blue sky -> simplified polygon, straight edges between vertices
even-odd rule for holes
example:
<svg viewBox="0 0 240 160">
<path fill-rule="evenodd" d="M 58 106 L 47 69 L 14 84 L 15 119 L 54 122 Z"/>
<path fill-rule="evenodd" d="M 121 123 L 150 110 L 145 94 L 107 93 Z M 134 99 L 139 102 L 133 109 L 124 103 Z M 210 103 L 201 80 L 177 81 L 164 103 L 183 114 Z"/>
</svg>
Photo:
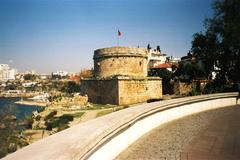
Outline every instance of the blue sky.
<svg viewBox="0 0 240 160">
<path fill-rule="evenodd" d="M 93 65 L 93 50 L 100 48 L 109 47 L 117 45 L 117 30 L 119 29 L 122 33 L 120 40 L 120 46 L 146 47 L 149 42 L 153 48 L 160 45 L 163 52 L 169 55 L 180 57 L 186 54 L 191 46 L 192 34 L 204 30 L 203 23 L 204 18 L 212 16 L 211 4 L 212 0 L 0 0 L 0 63 L 7 63 L 21 71 L 31 70 L 35 70 L 40 73 L 50 73 L 57 70 L 64 70 L 72 72 L 77 72 L 84 68 L 91 68 Z"/>
</svg>

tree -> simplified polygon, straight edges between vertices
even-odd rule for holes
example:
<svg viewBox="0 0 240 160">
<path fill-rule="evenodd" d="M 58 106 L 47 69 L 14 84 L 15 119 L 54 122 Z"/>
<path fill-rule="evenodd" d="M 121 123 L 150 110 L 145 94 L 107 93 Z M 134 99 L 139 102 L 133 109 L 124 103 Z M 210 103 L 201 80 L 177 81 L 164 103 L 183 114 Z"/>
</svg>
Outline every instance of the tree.
<svg viewBox="0 0 240 160">
<path fill-rule="evenodd" d="M 198 60 L 201 60 L 203 64 L 204 70 L 206 75 L 204 76 L 207 77 L 214 69 L 214 65 L 216 60 L 216 53 L 218 45 L 219 45 L 216 37 L 214 34 L 206 33 L 207 34 L 199 33 L 195 33 L 193 37 L 191 52 L 192 52 L 194 57 Z"/>
<path fill-rule="evenodd" d="M 173 77 L 173 76 L 172 72 L 171 72 L 166 69 L 160 69 L 158 72 L 158 76 L 162 78 L 162 84 L 163 94 L 173 94 L 173 85 L 171 84 L 171 80 Z"/>
<path fill-rule="evenodd" d="M 212 9 L 213 7 L 214 13 L 213 17 L 205 20 L 205 24 L 206 32 L 204 33 L 196 33 L 193 38 L 192 47 L 192 51 L 196 56 L 205 59 L 206 69 L 209 69 L 208 72 L 212 70 L 214 65 L 217 60 L 219 62 L 218 67 L 222 70 L 219 74 L 223 75 L 219 77 L 227 77 L 231 80 L 235 82 L 240 80 L 240 64 L 239 66 L 240 58 L 240 11 L 240 0 L 216 0 L 213 4 Z"/>
<path fill-rule="evenodd" d="M 205 78 L 206 74 L 204 71 L 203 66 L 201 63 L 201 61 L 186 61 L 188 62 L 183 62 L 179 64 L 178 70 L 175 72 L 175 76 L 179 77 L 179 78 L 181 81 L 190 82 L 194 80 Z"/>
<path fill-rule="evenodd" d="M 66 93 L 70 94 L 73 93 L 80 92 L 80 85 L 73 81 L 68 81 L 67 84 L 66 89 Z"/>
<path fill-rule="evenodd" d="M 79 77 L 82 78 L 89 78 L 93 77 L 93 69 L 89 70 L 91 69 L 84 69 L 79 72 Z"/>
<path fill-rule="evenodd" d="M 16 90 L 17 89 L 17 85 L 13 84 L 10 84 L 6 86 L 5 89 L 6 90 Z"/>
<path fill-rule="evenodd" d="M 24 76 L 24 80 L 29 80 L 33 81 L 36 80 L 37 76 L 33 74 L 25 74 Z"/>
<path fill-rule="evenodd" d="M 52 73 L 51 75 L 51 79 L 54 80 L 58 80 L 62 79 L 62 76 L 60 75 L 56 75 Z"/>
<path fill-rule="evenodd" d="M 151 48 L 150 44 L 148 44 L 147 47 L 148 50 L 152 49 Z"/>
<path fill-rule="evenodd" d="M 161 51 L 159 44 L 156 49 L 157 49 L 158 52 L 162 52 Z"/>
</svg>

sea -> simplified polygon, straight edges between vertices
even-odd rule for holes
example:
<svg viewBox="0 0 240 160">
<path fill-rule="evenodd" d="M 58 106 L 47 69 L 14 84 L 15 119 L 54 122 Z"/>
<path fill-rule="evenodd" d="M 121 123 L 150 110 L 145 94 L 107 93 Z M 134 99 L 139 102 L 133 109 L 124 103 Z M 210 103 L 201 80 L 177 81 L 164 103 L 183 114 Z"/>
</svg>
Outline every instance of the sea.
<svg viewBox="0 0 240 160">
<path fill-rule="evenodd" d="M 4 113 L 9 114 L 16 116 L 17 120 L 22 120 L 29 116 L 31 116 L 34 111 L 39 111 L 43 110 L 43 107 L 37 106 L 32 106 L 19 104 L 15 104 L 15 102 L 20 100 L 20 98 L 0 98 L 0 113 Z"/>
</svg>

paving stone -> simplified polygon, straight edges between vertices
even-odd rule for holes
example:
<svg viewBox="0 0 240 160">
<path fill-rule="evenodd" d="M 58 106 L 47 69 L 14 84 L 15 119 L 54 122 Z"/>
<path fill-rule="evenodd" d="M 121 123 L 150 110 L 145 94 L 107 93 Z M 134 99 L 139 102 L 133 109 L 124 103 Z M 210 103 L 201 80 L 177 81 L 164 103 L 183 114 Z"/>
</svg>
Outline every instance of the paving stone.
<svg viewBox="0 0 240 160">
<path fill-rule="evenodd" d="M 193 115 L 171 122 L 165 125 L 159 127 L 141 137 L 138 141 L 133 144 L 120 154 L 115 160 L 126 160 L 124 159 L 133 160 L 157 159 L 174 160 L 214 160 L 229 159 L 231 160 L 240 159 L 240 128 L 239 124 L 240 118 L 240 106 L 233 106 L 209 111 Z"/>
</svg>

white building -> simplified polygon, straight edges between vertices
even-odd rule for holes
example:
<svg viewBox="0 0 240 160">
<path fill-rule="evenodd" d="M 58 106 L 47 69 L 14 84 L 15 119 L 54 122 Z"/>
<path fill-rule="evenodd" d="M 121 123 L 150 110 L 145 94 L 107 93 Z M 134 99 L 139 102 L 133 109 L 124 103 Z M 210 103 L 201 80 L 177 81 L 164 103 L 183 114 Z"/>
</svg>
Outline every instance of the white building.
<svg viewBox="0 0 240 160">
<path fill-rule="evenodd" d="M 181 58 L 178 58 L 173 56 L 169 56 L 168 58 L 167 56 L 167 59 L 169 63 L 173 63 L 174 64 L 175 63 L 179 63 L 181 60 Z"/>
<path fill-rule="evenodd" d="M 28 98 L 34 101 L 41 102 L 49 103 L 48 102 L 50 101 L 48 100 L 49 94 L 47 93 L 41 93 L 41 94 L 36 96 L 32 98 Z"/>
<path fill-rule="evenodd" d="M 166 62 L 166 54 L 162 53 L 160 53 L 162 52 L 155 49 L 151 49 L 149 50 L 148 61 L 148 68 L 152 68 L 160 64 L 162 64 Z"/>
<path fill-rule="evenodd" d="M 31 87 L 37 84 L 37 82 L 25 82 L 27 83 L 22 83 L 22 86 L 26 88 L 29 87 Z"/>
<path fill-rule="evenodd" d="M 15 78 L 16 73 L 17 75 L 17 70 L 9 67 L 9 65 L 5 64 L 0 64 L 0 81 L 14 80 Z"/>
<path fill-rule="evenodd" d="M 213 80 L 214 80 L 219 72 L 222 70 L 214 64 L 213 69 L 212 73 L 211 71 L 212 79 Z M 218 63 L 220 62 L 218 60 L 216 63 L 219 65 Z"/>
<path fill-rule="evenodd" d="M 45 80 L 51 77 L 51 75 L 47 74 L 39 74 L 40 79 Z"/>
<path fill-rule="evenodd" d="M 52 75 L 55 75 L 59 76 L 64 77 L 68 75 L 68 72 L 64 71 L 56 71 L 58 72 L 53 72 Z"/>
</svg>

